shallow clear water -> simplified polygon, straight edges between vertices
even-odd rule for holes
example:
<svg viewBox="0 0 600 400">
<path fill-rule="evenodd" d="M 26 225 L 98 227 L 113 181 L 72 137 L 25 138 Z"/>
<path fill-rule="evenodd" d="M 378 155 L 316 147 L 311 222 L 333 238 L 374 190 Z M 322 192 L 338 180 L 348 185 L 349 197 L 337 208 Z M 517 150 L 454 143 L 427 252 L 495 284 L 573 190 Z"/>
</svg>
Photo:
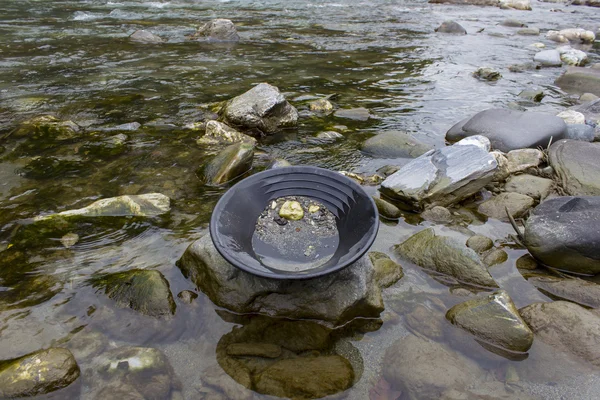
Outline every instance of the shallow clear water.
<svg viewBox="0 0 600 400">
<path fill-rule="evenodd" d="M 538 41 L 553 45 L 542 37 L 515 36 L 515 29 L 498 25 L 505 18 L 516 18 L 543 31 L 578 26 L 598 30 L 598 9 L 535 2 L 531 12 L 478 7 L 435 6 L 421 1 L 349 1 L 322 2 L 286 1 L 31 1 L 3 0 L 0 4 L 0 137 L 4 152 L 0 153 L 0 354 L 2 360 L 43 348 L 71 341 L 81 331 L 97 333 L 110 346 L 128 345 L 156 347 L 166 354 L 180 382 L 184 398 L 198 398 L 201 378 L 209 370 L 221 371 L 215 356 L 218 341 L 241 322 L 225 317 L 203 294 L 190 306 L 176 298 L 177 314 L 165 323 L 120 307 L 90 286 L 89 279 L 96 274 L 139 268 L 157 269 L 166 276 L 173 294 L 195 289 L 175 265 L 187 246 L 206 232 L 212 208 L 227 187 L 204 187 L 193 172 L 212 154 L 195 143 L 200 133 L 185 127 L 212 115 L 208 104 L 228 99 L 263 81 L 278 86 L 302 114 L 299 128 L 261 142 L 255 162 L 256 171 L 267 166 L 270 157 L 337 170 L 371 173 L 384 164 L 404 164 L 407 160 L 371 159 L 357 149 L 370 135 L 387 130 L 404 130 L 435 146 L 443 146 L 445 131 L 458 120 L 489 107 L 504 107 L 515 101 L 530 109 L 557 113 L 574 101 L 552 84 L 561 70 L 554 68 L 514 73 L 507 66 L 530 62 L 536 50 L 528 45 Z M 451 337 L 460 337 L 452 346 L 472 355 L 491 374 L 502 376 L 510 365 L 518 369 L 524 390 L 547 398 L 592 399 L 600 385 L 597 373 L 576 369 L 560 355 L 535 342 L 528 359 L 517 362 L 494 356 L 480 356 L 480 345 L 456 332 L 444 319 L 445 309 L 463 300 L 414 265 L 405 264 L 405 278 L 385 292 L 384 325 L 376 331 L 348 336 L 364 366 L 361 378 L 344 395 L 362 400 L 379 377 L 384 350 L 396 339 L 414 331 L 405 318 L 419 305 L 424 305 Z M 158 218 L 101 218 L 41 229 L 27 223 L 35 216 L 86 206 L 101 197 L 160 192 L 172 198 L 172 212 Z M 11 134 L 21 121 L 47 112 L 83 126 L 83 136 L 62 142 L 18 138 Z M 514 263 L 525 251 L 508 247 L 509 261 L 490 270 L 494 277 L 510 294 L 518 307 L 548 299 L 519 275 Z M 197 26 L 217 16 L 234 20 L 242 40 L 236 45 L 201 43 L 187 39 Z M 367 123 L 308 114 L 306 100 L 332 94 L 339 108 L 366 107 L 373 116 Z M 373 250 L 385 251 L 428 224 L 403 222 L 382 225 Z M 512 231 L 508 224 L 476 219 L 466 228 L 498 240 L 505 240 Z M 156 46 L 131 44 L 126 37 L 137 29 L 147 29 L 167 40 Z M 458 37 L 434 34 L 433 29 L 446 19 L 457 19 L 470 34 Z M 480 65 L 499 68 L 504 78 L 492 84 L 475 80 L 470 74 Z M 332 143 L 316 142 L 313 136 L 336 125 L 345 125 L 344 140 Z M 95 144 L 119 134 L 127 135 L 124 147 L 115 152 L 95 151 Z M 547 94 L 540 104 L 529 104 L 518 97 L 520 90 L 540 88 Z M 543 360 L 557 380 L 534 377 Z M 68 395 L 85 398 L 94 392 L 86 380 L 81 389 Z M 60 239 L 71 233 L 79 235 L 79 241 L 67 249 Z M 600 62 L 598 46 L 585 48 L 593 62 Z M 78 360 L 83 371 L 94 368 L 92 359 Z M 437 226 L 443 234 L 461 236 L 457 231 Z M 141 123 L 140 129 L 128 130 L 122 124 Z M 223 385 L 242 388 L 231 380 Z"/>
</svg>

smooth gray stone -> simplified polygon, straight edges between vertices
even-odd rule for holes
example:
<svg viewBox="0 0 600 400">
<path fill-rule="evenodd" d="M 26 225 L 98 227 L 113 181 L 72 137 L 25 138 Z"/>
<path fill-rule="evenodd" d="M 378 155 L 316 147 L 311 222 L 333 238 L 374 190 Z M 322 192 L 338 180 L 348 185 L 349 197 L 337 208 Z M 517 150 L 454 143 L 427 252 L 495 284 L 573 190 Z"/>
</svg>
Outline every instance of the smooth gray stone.
<svg viewBox="0 0 600 400">
<path fill-rule="evenodd" d="M 407 209 L 421 211 L 427 206 L 448 206 L 472 195 L 491 182 L 498 165 L 495 158 L 491 155 L 483 142 L 489 146 L 489 140 L 479 136 L 465 139 L 454 145 L 430 151 L 413 160 L 385 179 L 380 188 L 381 193 L 390 198 L 400 201 Z"/>
<path fill-rule="evenodd" d="M 448 20 L 449 21 L 444 21 L 439 27 L 434 30 L 439 33 L 456 34 L 464 35 L 467 34 L 466 30 L 461 25 L 454 21 Z"/>
<path fill-rule="evenodd" d="M 562 139 L 566 133 L 567 127 L 565 123 L 561 118 L 549 114 L 502 109 L 490 109 L 481 112 L 466 121 L 462 120 L 451 128 L 446 134 L 446 139 L 451 142 L 455 142 L 469 136 L 480 135 L 487 137 L 491 143 L 492 149 L 508 152 L 516 149 L 546 147 L 551 139 L 555 141 Z"/>
<path fill-rule="evenodd" d="M 581 94 L 586 93 L 591 93 L 600 96 L 600 69 L 577 67 L 568 67 L 566 71 L 555 81 L 555 84 L 565 91 L 571 93 Z"/>
<path fill-rule="evenodd" d="M 377 157 L 388 158 L 398 158 L 407 157 L 414 158 L 419 156 L 430 150 L 432 147 L 421 142 L 408 133 L 395 131 L 381 133 L 368 139 L 361 146 L 362 151 Z"/>
<path fill-rule="evenodd" d="M 562 66 L 562 61 L 560 56 L 560 52 L 556 50 L 544 50 L 535 54 L 534 61 L 539 63 L 543 66 L 553 67 L 555 66 L 559 67 Z"/>
<path fill-rule="evenodd" d="M 554 169 L 565 192 L 573 196 L 580 195 L 587 195 L 600 196 L 600 143 L 590 143 L 573 140 L 562 140 L 555 143 L 550 147 L 549 154 L 549 163 Z"/>
<path fill-rule="evenodd" d="M 528 196 L 537 199 L 545 199 L 550 193 L 555 184 L 553 180 L 526 174 L 521 175 L 516 175 L 509 178 L 506 183 L 504 190 L 507 192 L 513 192 Z"/>
<path fill-rule="evenodd" d="M 568 130 L 565 136 L 566 139 L 578 140 L 581 141 L 590 142 L 594 141 L 595 137 L 595 131 L 593 127 L 585 124 L 568 124 L 567 127 Z"/>
<path fill-rule="evenodd" d="M 581 274 L 595 274 L 600 273 L 600 213 L 600 196 L 584 196 L 576 197 L 566 196 L 546 200 L 533 210 L 525 224 L 524 241 L 530 253 L 537 259 L 548 266 Z"/>
<path fill-rule="evenodd" d="M 150 44 L 155 44 L 163 42 L 162 38 L 149 32 L 145 30 L 137 30 L 129 36 L 129 40 L 137 43 Z"/>
</svg>

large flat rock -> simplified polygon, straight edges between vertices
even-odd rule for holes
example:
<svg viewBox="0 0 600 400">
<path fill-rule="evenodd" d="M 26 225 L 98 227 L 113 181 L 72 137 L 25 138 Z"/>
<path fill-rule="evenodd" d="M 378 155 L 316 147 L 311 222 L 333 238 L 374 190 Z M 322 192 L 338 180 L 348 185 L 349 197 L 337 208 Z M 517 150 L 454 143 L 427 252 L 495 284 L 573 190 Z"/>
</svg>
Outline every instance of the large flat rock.
<svg viewBox="0 0 600 400">
<path fill-rule="evenodd" d="M 571 140 L 562 140 L 552 145 L 549 152 L 549 160 L 550 164 L 554 169 L 565 192 L 571 195 L 591 195 L 595 196 L 600 195 L 600 153 L 600 144 Z"/>
<path fill-rule="evenodd" d="M 569 67 L 560 77 L 556 79 L 555 84 L 565 91 L 571 93 L 581 94 L 586 93 L 591 93 L 600 96 L 600 69 L 579 67 Z"/>
<path fill-rule="evenodd" d="M 547 147 L 551 140 L 555 142 L 563 138 L 567 132 L 567 126 L 561 118 L 550 114 L 503 109 L 488 109 L 461 121 L 454 125 L 446 134 L 446 139 L 452 143 L 470 136 L 479 135 L 487 137 L 491 143 L 492 149 L 507 152 L 517 149 L 528 148 Z"/>
</svg>

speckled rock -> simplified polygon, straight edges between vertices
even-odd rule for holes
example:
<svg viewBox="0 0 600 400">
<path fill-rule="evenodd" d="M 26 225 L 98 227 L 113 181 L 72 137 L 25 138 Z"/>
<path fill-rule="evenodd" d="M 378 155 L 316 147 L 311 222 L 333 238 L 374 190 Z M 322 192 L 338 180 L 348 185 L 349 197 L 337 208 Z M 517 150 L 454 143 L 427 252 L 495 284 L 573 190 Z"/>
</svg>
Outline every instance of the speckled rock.
<svg viewBox="0 0 600 400">
<path fill-rule="evenodd" d="M 518 172 L 523 172 L 530 168 L 534 168 L 539 166 L 543 160 L 544 156 L 543 152 L 538 149 L 519 149 L 511 151 L 507 154 L 508 166 L 508 170 L 509 174 L 514 174 Z"/>
<path fill-rule="evenodd" d="M 452 223 L 453 219 L 451 212 L 447 208 L 440 206 L 435 206 L 428 209 L 421 213 L 421 217 L 425 220 L 437 223 Z"/>
<path fill-rule="evenodd" d="M 552 180 L 531 175 L 523 174 L 510 177 L 507 181 L 504 190 L 508 192 L 513 192 L 528 196 L 538 200 L 546 198 L 551 192 L 554 186 L 554 182 Z"/>
</svg>

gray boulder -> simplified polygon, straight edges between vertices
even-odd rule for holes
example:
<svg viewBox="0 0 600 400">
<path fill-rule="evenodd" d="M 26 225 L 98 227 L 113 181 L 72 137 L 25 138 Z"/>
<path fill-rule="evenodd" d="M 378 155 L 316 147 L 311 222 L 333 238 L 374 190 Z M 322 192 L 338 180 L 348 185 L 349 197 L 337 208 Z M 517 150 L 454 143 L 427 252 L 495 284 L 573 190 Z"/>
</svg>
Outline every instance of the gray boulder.
<svg viewBox="0 0 600 400">
<path fill-rule="evenodd" d="M 434 30 L 439 33 L 458 34 L 463 35 L 467 34 L 466 30 L 459 24 L 458 23 L 454 21 L 448 20 L 449 21 L 444 21 L 439 27 Z"/>
<path fill-rule="evenodd" d="M 175 313 L 176 307 L 168 282 L 160 272 L 155 270 L 148 270 L 134 269 L 129 271 L 107 274 L 94 278 L 90 281 L 96 289 L 103 290 L 106 295 L 117 303 L 121 307 L 128 307 L 143 314 L 154 317 L 169 317 Z"/>
<path fill-rule="evenodd" d="M 577 303 L 585 307 L 600 308 L 600 285 L 596 283 L 580 279 L 572 278 L 561 278 L 550 276 L 534 276 L 528 279 L 528 282 L 535 286 L 538 290 L 554 299 L 558 299 L 565 300 Z"/>
<path fill-rule="evenodd" d="M 559 181 L 565 192 L 571 195 L 591 195 L 595 196 L 600 195 L 600 163 L 598 163 L 600 156 L 600 144 L 569 140 L 562 140 L 553 144 L 549 151 L 549 163 L 554 169 L 558 177 Z"/>
<path fill-rule="evenodd" d="M 446 134 L 446 139 L 451 142 L 455 142 L 469 136 L 480 135 L 487 137 L 490 141 L 492 148 L 505 152 L 517 149 L 528 148 L 546 147 L 551 140 L 556 141 L 563 138 L 567 130 L 565 122 L 560 118 L 553 115 L 534 112 L 525 112 L 503 109 L 490 109 L 481 112 L 470 118 L 461 121 L 453 126 Z"/>
<path fill-rule="evenodd" d="M 236 42 L 240 39 L 235 26 L 231 20 L 227 19 L 215 19 L 198 28 L 197 32 L 194 35 L 194 37 L 205 37 L 212 41 Z"/>
<path fill-rule="evenodd" d="M 361 150 L 373 156 L 385 158 L 397 158 L 406 157 L 415 158 L 429 151 L 432 147 L 421 142 L 408 133 L 395 131 L 381 133 L 368 139 L 361 145 Z"/>
<path fill-rule="evenodd" d="M 406 209 L 421 211 L 427 206 L 447 206 L 460 201 L 474 194 L 491 181 L 497 168 L 497 161 L 489 152 L 489 141 L 483 137 L 473 137 L 462 140 L 454 145 L 430 151 L 413 160 L 383 181 L 380 189 L 381 193 L 390 198 L 400 201 Z"/>
<path fill-rule="evenodd" d="M 585 274 L 595 274 L 600 273 L 600 222 L 600 197 L 589 196 L 573 197 L 567 196 L 546 200 L 533 210 L 525 224 L 524 241 L 530 253 L 537 259 L 550 267 Z"/>
<path fill-rule="evenodd" d="M 483 297 L 474 298 L 458 304 L 448 310 L 446 317 L 451 323 L 465 330 L 484 342 L 515 352 L 527 352 L 533 343 L 533 333 L 520 316 L 512 300 L 506 291 L 500 290 Z"/>
<path fill-rule="evenodd" d="M 228 146 L 203 167 L 198 170 L 197 174 L 204 183 L 211 185 L 218 185 L 226 183 L 247 172 L 252 168 L 254 153 L 254 146 L 250 143 L 242 142 Z"/>
<path fill-rule="evenodd" d="M 592 312 L 576 304 L 562 301 L 557 301 L 550 303 L 535 303 L 519 310 L 522 317 L 532 330 L 536 338 L 554 347 L 558 350 L 572 354 L 596 366 L 600 366 L 600 317 Z"/>
<path fill-rule="evenodd" d="M 552 67 L 558 67 L 562 66 L 562 62 L 560 52 L 556 50 L 544 50 L 535 54 L 534 61 L 539 63 L 543 66 Z"/>
<path fill-rule="evenodd" d="M 129 36 L 129 40 L 133 42 L 147 44 L 154 44 L 161 43 L 164 41 L 159 36 L 155 35 L 148 31 L 144 30 L 137 30 Z"/>
<path fill-rule="evenodd" d="M 141 195 L 127 195 L 103 199 L 97 201 L 81 209 L 68 210 L 63 212 L 34 218 L 35 221 L 42 221 L 58 217 L 83 216 L 90 217 L 117 216 L 155 216 L 166 213 L 170 210 L 170 198 L 160 193 L 149 193 Z"/>
<path fill-rule="evenodd" d="M 256 313 L 292 319 L 314 319 L 323 321 L 331 325 L 341 325 L 357 317 L 376 318 L 384 310 L 380 285 L 376 278 L 375 269 L 368 257 L 364 257 L 350 266 L 338 272 L 316 279 L 297 281 L 276 280 L 258 277 L 238 269 L 227 262 L 216 250 L 208 234 L 190 245 L 177 264 L 184 275 L 189 279 L 217 305 L 238 313 L 251 314 Z"/>
<path fill-rule="evenodd" d="M 451 276 L 464 283 L 487 287 L 498 287 L 475 251 L 469 248 L 458 240 L 450 237 L 436 235 L 433 229 L 429 228 L 421 231 L 409 238 L 404 242 L 394 247 L 394 252 L 400 257 L 405 258 L 421 267 L 446 275 Z"/>
<path fill-rule="evenodd" d="M 513 218 L 519 218 L 525 215 L 525 214 L 534 204 L 533 198 L 519 193 L 507 192 L 493 197 L 479 205 L 478 210 L 481 213 L 491 218 L 507 221 L 508 217 L 506 213 L 506 208 L 508 211 Z"/>
<path fill-rule="evenodd" d="M 581 123 L 583 124 L 568 124 L 567 129 L 567 134 L 565 135 L 565 139 L 577 140 L 587 142 L 591 142 L 595 140 L 595 131 L 594 127 Z"/>
<path fill-rule="evenodd" d="M 398 340 L 387 349 L 383 364 L 383 374 L 386 380 L 395 387 L 399 388 L 408 399 L 439 399 L 444 391 L 451 388 L 458 389 L 463 389 L 481 379 L 485 373 L 474 361 L 454 351 L 445 345 L 431 340 L 421 338 L 410 334 Z"/>
<path fill-rule="evenodd" d="M 555 84 L 565 91 L 571 93 L 581 94 L 586 93 L 591 93 L 600 96 L 600 69 L 577 67 L 569 67 L 555 82 Z"/>
<path fill-rule="evenodd" d="M 296 126 L 298 119 L 298 113 L 296 109 L 288 103 L 277 87 L 264 83 L 260 83 L 253 88 L 241 95 L 233 98 L 227 102 L 221 111 L 221 115 L 228 124 L 246 129 L 257 129 L 265 134 L 272 134 L 283 128 Z"/>
<path fill-rule="evenodd" d="M 51 348 L 32 353 L 19 358 L 0 361 L 0 398 L 29 397 L 49 393 L 67 387 L 79 377 L 80 373 L 79 367 L 71 352 L 63 348 Z"/>
<path fill-rule="evenodd" d="M 554 186 L 554 182 L 552 180 L 531 175 L 525 174 L 510 177 L 507 181 L 504 190 L 508 192 L 512 192 L 522 194 L 538 200 L 547 198 Z"/>
</svg>

